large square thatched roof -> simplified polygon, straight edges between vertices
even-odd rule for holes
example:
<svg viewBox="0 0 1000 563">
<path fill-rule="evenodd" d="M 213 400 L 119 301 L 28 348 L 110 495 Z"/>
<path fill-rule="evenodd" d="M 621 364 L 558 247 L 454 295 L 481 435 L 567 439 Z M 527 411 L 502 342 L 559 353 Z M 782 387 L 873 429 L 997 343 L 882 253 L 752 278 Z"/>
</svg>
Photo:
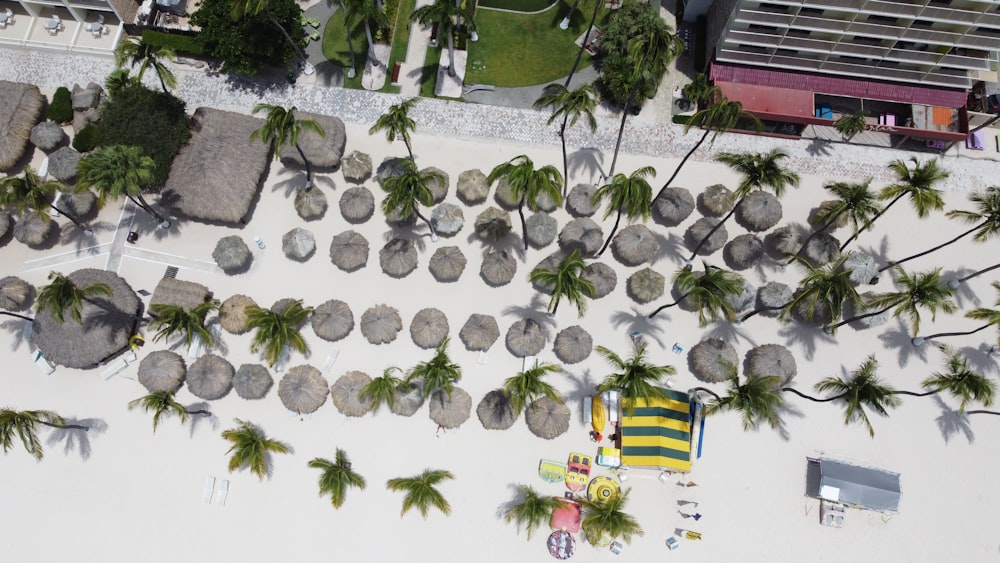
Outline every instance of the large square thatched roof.
<svg viewBox="0 0 1000 563">
<path fill-rule="evenodd" d="M 269 164 L 271 149 L 269 144 L 249 141 L 251 133 L 263 125 L 263 120 L 242 114 L 201 107 L 196 110 L 192 119 L 191 138 L 174 159 L 167 182 L 162 193 L 162 202 L 181 214 L 194 219 L 227 223 L 245 222 L 251 211 Z"/>
<path fill-rule="evenodd" d="M 0 81 L 0 171 L 6 172 L 15 166 L 23 156 L 29 143 L 31 129 L 38 123 L 46 101 L 37 86 L 28 84 Z"/>
</svg>

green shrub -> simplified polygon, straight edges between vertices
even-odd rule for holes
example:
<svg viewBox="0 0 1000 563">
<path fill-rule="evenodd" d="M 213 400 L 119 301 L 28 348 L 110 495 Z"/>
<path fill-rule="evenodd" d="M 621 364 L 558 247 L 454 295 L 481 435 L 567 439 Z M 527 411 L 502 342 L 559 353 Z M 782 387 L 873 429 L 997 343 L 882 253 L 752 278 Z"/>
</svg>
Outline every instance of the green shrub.
<svg viewBox="0 0 1000 563">
<path fill-rule="evenodd" d="M 100 133 L 98 128 L 93 124 L 88 124 L 81 129 L 73 138 L 72 145 L 74 149 L 81 153 L 89 152 L 95 149 L 99 144 L 99 137 Z"/>
<path fill-rule="evenodd" d="M 47 110 L 47 119 L 61 124 L 71 122 L 73 118 L 72 99 L 71 93 L 69 89 L 65 87 L 59 87 L 55 92 L 51 102 Z"/>
<path fill-rule="evenodd" d="M 166 48 L 178 55 L 201 56 L 204 52 L 204 48 L 197 38 L 198 37 L 176 34 L 171 34 L 150 30 L 144 30 L 142 34 L 142 41 L 148 45 Z"/>
<path fill-rule="evenodd" d="M 672 118 L 673 123 L 682 125 L 686 125 L 690 120 L 691 116 L 687 115 L 674 115 Z"/>
</svg>

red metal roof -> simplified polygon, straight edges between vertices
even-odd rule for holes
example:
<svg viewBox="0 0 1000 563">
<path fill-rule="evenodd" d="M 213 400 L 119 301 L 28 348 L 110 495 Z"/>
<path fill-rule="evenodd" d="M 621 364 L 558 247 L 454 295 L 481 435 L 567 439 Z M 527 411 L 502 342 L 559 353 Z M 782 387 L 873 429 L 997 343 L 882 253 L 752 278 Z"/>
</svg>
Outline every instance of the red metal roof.
<svg viewBox="0 0 1000 563">
<path fill-rule="evenodd" d="M 717 85 L 729 101 L 740 102 L 745 110 L 758 114 L 763 114 L 789 116 L 813 117 L 814 113 L 813 93 L 808 91 L 780 88 L 750 84 L 736 84 L 716 80 Z"/>
<path fill-rule="evenodd" d="M 968 93 L 964 90 L 953 90 L 889 83 L 816 74 L 798 73 L 732 65 L 715 62 L 711 65 L 710 75 L 713 81 L 747 84 L 806 91 L 834 95 L 953 108 L 965 107 Z"/>
</svg>

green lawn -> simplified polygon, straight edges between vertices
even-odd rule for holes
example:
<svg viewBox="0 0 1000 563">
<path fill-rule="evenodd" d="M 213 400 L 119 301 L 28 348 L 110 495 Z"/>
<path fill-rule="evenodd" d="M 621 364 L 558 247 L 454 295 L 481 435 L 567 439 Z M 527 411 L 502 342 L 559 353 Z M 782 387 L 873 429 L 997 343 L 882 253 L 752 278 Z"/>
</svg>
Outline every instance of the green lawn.
<svg viewBox="0 0 1000 563">
<path fill-rule="evenodd" d="M 544 9 L 555 3 L 553 0 L 480 0 L 476 6 L 502 9 L 523 12 L 536 12 Z"/>
<path fill-rule="evenodd" d="M 322 41 L 323 54 L 331 62 L 345 68 L 348 66 L 350 57 L 346 39 L 347 33 L 344 24 L 344 10 L 337 10 L 329 19 L 324 30 Z M 411 26 L 409 16 L 414 9 L 416 0 L 401 0 L 397 14 L 396 30 L 391 49 L 389 67 L 391 73 L 395 61 L 405 61 Z M 368 50 L 367 40 L 363 27 L 359 27 L 351 36 L 355 54 L 356 78 L 348 79 L 345 72 L 344 88 L 362 89 L 361 81 Z M 399 87 L 393 86 L 389 80 L 381 92 L 398 93 Z"/>
<path fill-rule="evenodd" d="M 475 17 L 479 34 L 479 42 L 470 42 L 465 83 L 489 84 L 500 87 L 518 87 L 550 83 L 569 74 L 578 52 L 574 39 L 586 31 L 589 13 L 595 0 L 582 0 L 579 10 L 575 12 L 568 30 L 562 30 L 557 26 L 569 9 L 569 3 L 560 3 L 540 14 L 515 14 L 482 9 L 477 11 Z M 590 57 L 585 52 L 580 68 L 591 65 Z"/>
</svg>

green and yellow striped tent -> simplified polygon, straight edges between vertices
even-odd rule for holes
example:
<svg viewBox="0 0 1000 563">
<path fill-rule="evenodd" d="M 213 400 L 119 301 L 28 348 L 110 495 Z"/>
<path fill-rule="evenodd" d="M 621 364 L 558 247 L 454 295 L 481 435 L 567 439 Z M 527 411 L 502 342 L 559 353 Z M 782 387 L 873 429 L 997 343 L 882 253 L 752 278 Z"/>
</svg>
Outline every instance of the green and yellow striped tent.
<svg viewBox="0 0 1000 563">
<path fill-rule="evenodd" d="M 691 419 L 689 397 L 686 393 L 663 389 L 666 399 L 637 400 L 632 416 L 626 416 L 631 399 L 623 399 L 620 432 L 622 465 L 632 467 L 644 467 L 685 471 L 689 471 L 691 467 Z"/>
</svg>

